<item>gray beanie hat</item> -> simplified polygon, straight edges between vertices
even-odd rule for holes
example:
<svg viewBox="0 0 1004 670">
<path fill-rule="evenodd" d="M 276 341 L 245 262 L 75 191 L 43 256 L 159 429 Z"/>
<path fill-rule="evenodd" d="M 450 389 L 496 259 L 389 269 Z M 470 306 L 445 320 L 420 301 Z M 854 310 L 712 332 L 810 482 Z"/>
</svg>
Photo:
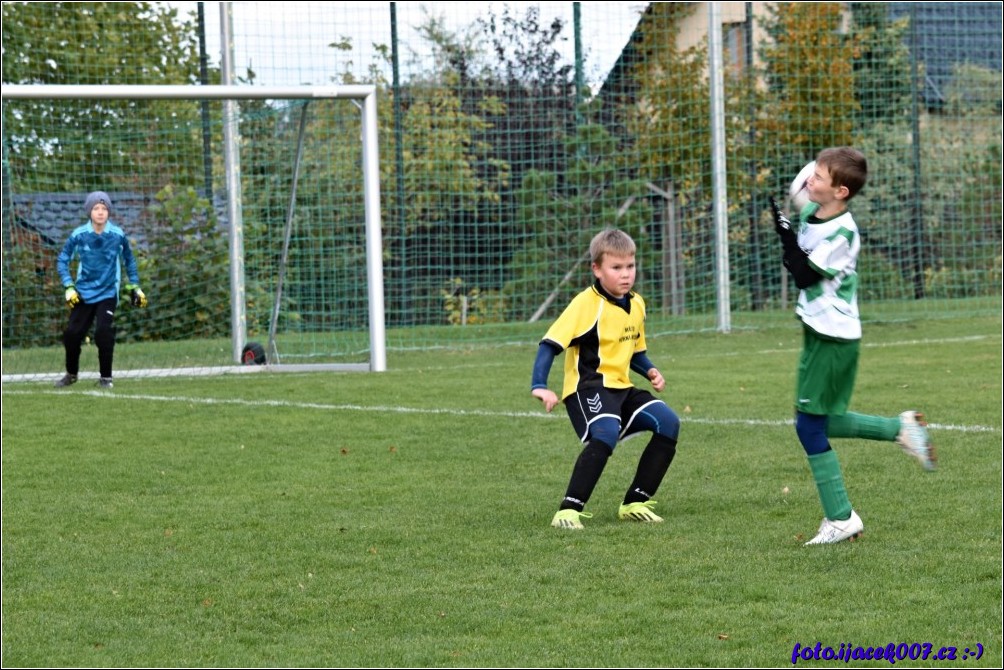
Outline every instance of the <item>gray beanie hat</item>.
<svg viewBox="0 0 1004 670">
<path fill-rule="evenodd" d="M 89 217 L 94 206 L 99 203 L 104 204 L 111 211 L 111 200 L 107 193 L 100 191 L 96 191 L 89 194 L 86 198 L 84 206 L 85 215 Z"/>
</svg>

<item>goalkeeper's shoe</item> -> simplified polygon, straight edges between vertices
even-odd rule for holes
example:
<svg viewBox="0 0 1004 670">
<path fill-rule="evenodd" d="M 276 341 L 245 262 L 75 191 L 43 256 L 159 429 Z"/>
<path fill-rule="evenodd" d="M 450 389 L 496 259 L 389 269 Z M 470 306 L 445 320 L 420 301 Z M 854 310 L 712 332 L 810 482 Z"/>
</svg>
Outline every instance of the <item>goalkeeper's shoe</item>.
<svg viewBox="0 0 1004 670">
<path fill-rule="evenodd" d="M 58 388 L 68 386 L 73 384 L 77 382 L 78 376 L 74 374 L 67 374 L 55 382 L 54 386 Z"/>
<path fill-rule="evenodd" d="M 585 529 L 579 518 L 591 518 L 592 514 L 583 512 L 573 509 L 564 509 L 558 511 L 554 516 L 551 523 L 551 527 L 575 530 Z"/>
<path fill-rule="evenodd" d="M 936 454 L 929 438 L 923 414 L 916 411 L 911 410 L 900 413 L 900 430 L 895 440 L 905 453 L 917 459 L 926 470 L 934 470 L 936 466 Z"/>
<path fill-rule="evenodd" d="M 845 540 L 853 541 L 860 536 L 863 530 L 863 523 L 857 513 L 852 510 L 850 518 L 846 520 L 832 520 L 824 518 L 817 535 L 807 542 L 804 546 L 820 544 L 834 544 Z"/>
<path fill-rule="evenodd" d="M 109 389 L 113 388 L 113 379 L 110 377 L 101 377 L 98 382 L 99 386 L 104 389 Z"/>
<path fill-rule="evenodd" d="M 663 518 L 657 515 L 651 510 L 657 503 L 653 500 L 642 502 L 637 502 L 626 504 L 622 504 L 619 509 L 618 518 L 622 520 L 630 520 L 644 522 L 662 522 Z"/>
</svg>

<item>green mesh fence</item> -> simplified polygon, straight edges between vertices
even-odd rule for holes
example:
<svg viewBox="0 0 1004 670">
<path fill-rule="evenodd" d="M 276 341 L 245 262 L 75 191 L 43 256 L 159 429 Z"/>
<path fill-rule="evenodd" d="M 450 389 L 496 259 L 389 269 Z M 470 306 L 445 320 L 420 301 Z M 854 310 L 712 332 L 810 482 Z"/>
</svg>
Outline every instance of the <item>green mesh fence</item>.
<svg viewBox="0 0 1004 670">
<path fill-rule="evenodd" d="M 719 329 L 714 202 L 726 201 L 730 328 L 750 328 L 790 318 L 794 288 L 786 283 L 768 214 L 767 196 L 783 196 L 797 171 L 827 145 L 854 145 L 869 158 L 869 183 L 850 204 L 863 235 L 861 300 L 865 320 L 1001 313 L 1001 3 L 720 3 L 727 191 L 713 190 L 707 3 L 474 3 L 423 13 L 412 3 L 245 3 L 230 3 L 237 83 L 248 86 L 369 84 L 377 87 L 387 350 L 531 343 L 591 276 L 583 256 L 591 236 L 607 225 L 622 227 L 639 242 L 639 291 L 647 298 L 652 333 Z M 227 191 L 220 102 L 147 100 L 23 100 L 4 97 L 3 376 L 32 379 L 60 373 L 66 312 L 54 261 L 70 230 L 84 222 L 82 203 L 92 189 L 111 193 L 114 219 L 131 236 L 150 309 L 120 309 L 116 371 L 232 366 Z M 284 272 L 275 343 L 283 362 L 359 362 L 370 355 L 359 109 L 352 101 L 240 101 L 240 168 L 248 340 L 265 341 Z M 218 3 L 3 3 L 3 84 L 219 84 L 222 11 Z M 291 229 L 288 263 L 280 265 L 286 221 Z M 300 163 L 296 165 L 301 115 L 305 120 Z M 92 346 L 81 365 L 97 368 Z"/>
</svg>

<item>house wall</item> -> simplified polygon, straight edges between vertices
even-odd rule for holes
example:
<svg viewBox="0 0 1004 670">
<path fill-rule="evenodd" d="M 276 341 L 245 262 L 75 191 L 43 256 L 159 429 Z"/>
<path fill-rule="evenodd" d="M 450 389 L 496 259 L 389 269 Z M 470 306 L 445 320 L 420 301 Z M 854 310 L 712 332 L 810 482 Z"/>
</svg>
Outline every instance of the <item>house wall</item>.
<svg viewBox="0 0 1004 670">
<path fill-rule="evenodd" d="M 731 52 L 724 57 L 730 67 L 741 69 L 745 58 L 745 23 L 747 19 L 747 4 L 751 5 L 753 14 L 755 19 L 766 16 L 768 3 L 764 2 L 719 2 L 724 45 Z M 683 21 L 677 46 L 682 51 L 694 46 L 707 37 L 709 2 L 697 2 L 695 12 Z M 758 19 L 753 21 L 753 45 L 762 43 L 766 38 L 766 32 Z M 759 57 L 754 48 L 754 64 L 759 64 Z"/>
</svg>

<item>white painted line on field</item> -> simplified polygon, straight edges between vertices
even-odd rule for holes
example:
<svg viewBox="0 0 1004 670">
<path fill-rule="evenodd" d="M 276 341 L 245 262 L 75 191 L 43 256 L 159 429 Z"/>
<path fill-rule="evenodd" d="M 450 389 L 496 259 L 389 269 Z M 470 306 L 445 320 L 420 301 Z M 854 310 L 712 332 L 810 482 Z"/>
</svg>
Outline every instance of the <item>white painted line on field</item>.
<svg viewBox="0 0 1004 670">
<path fill-rule="evenodd" d="M 926 345 L 955 344 L 980 341 L 991 339 L 991 336 L 977 335 L 971 336 L 948 338 L 903 340 L 890 342 L 874 343 L 862 342 L 861 349 L 874 349 Z M 784 354 L 801 353 L 801 344 L 795 346 L 783 348 L 762 349 L 752 352 L 738 351 L 700 353 L 688 353 L 683 357 L 687 359 L 701 358 L 740 357 L 747 356 L 751 354 Z M 650 340 L 654 338 L 650 336 L 646 337 Z M 994 335 L 993 339 L 1001 339 Z M 672 359 L 672 355 L 665 357 Z M 659 358 L 664 358 L 656 353 Z"/>
<path fill-rule="evenodd" d="M 21 395 L 88 396 L 120 400 L 183 403 L 203 405 L 225 405 L 260 408 L 264 407 L 383 413 L 438 415 L 464 417 L 551 419 L 567 419 L 563 412 L 547 413 L 540 411 L 496 411 L 441 408 L 437 409 L 393 406 L 296 402 L 281 400 L 249 400 L 230 398 L 203 398 L 184 396 L 168 396 L 141 394 L 126 394 L 99 390 L 78 392 L 47 390 L 8 390 L 4 388 L 3 395 Z M 684 424 L 766 426 L 777 427 L 794 425 L 792 420 L 722 419 L 703 419 L 684 415 L 680 418 Z M 980 433 L 1001 431 L 1001 427 L 983 426 L 968 426 L 931 423 L 928 427 L 933 430 Z"/>
<path fill-rule="evenodd" d="M 986 340 L 991 338 L 985 335 L 974 335 L 961 337 L 904 340 L 885 343 L 863 343 L 863 348 L 881 348 L 901 346 L 926 345 L 937 344 L 951 344 Z M 1000 336 L 993 336 L 993 339 L 1000 339 Z"/>
</svg>

